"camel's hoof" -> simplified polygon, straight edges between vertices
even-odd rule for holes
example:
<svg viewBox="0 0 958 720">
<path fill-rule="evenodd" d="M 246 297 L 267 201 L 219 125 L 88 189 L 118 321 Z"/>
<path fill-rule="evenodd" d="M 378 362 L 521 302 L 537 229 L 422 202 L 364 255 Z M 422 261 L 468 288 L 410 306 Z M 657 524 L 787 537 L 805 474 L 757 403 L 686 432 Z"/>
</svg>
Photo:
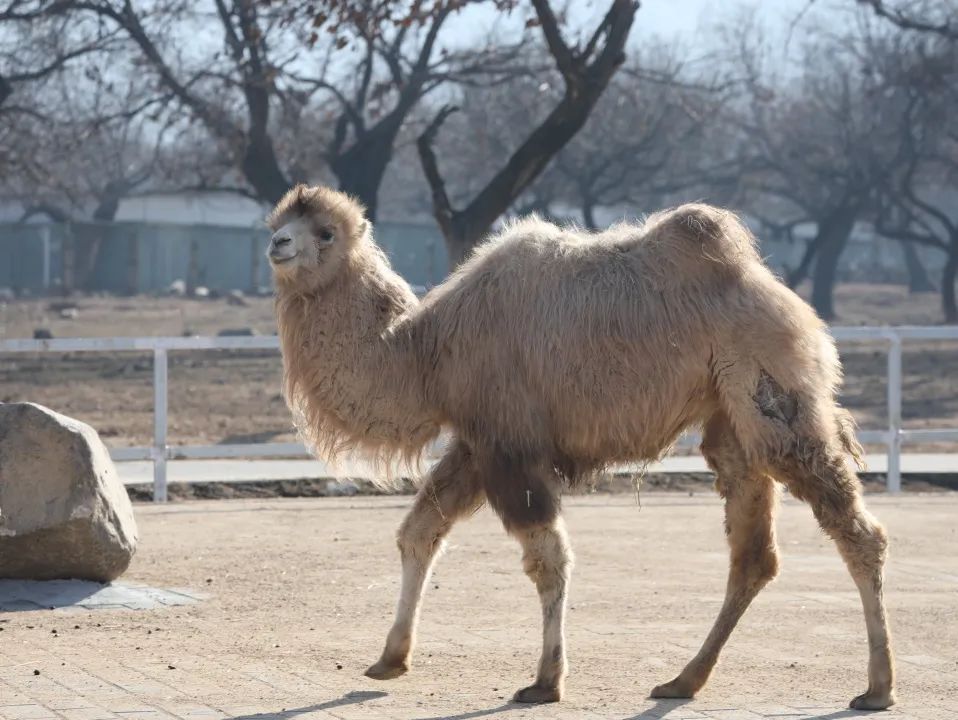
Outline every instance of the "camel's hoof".
<svg viewBox="0 0 958 720">
<path fill-rule="evenodd" d="M 650 697 L 654 699 L 689 699 L 694 697 L 695 691 L 690 688 L 678 678 L 670 682 L 656 686 L 650 693 Z"/>
<path fill-rule="evenodd" d="M 407 662 L 391 663 L 381 659 L 366 670 L 365 675 L 370 678 L 378 680 L 388 680 L 396 678 L 408 672 L 409 666 Z"/>
<path fill-rule="evenodd" d="M 893 692 L 884 691 L 882 692 L 874 692 L 870 691 L 854 698 L 849 705 L 850 709 L 871 711 L 884 710 L 894 705 L 896 700 Z"/>
<path fill-rule="evenodd" d="M 561 701 L 561 690 L 558 688 L 543 687 L 535 685 L 518 690 L 513 698 L 513 702 L 526 703 L 551 703 Z"/>
</svg>

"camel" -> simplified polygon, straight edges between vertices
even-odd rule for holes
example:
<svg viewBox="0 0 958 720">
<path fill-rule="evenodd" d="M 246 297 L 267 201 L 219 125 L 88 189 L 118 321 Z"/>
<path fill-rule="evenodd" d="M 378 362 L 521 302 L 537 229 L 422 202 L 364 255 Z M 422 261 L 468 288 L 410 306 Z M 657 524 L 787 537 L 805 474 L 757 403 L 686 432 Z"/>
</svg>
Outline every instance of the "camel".
<svg viewBox="0 0 958 720">
<path fill-rule="evenodd" d="M 531 217 L 510 223 L 420 301 L 389 265 L 358 202 L 334 189 L 299 185 L 288 192 L 267 218 L 272 234 L 268 252 L 276 288 L 275 306 L 284 364 L 284 393 L 303 439 L 321 459 L 356 451 L 387 461 L 413 461 L 443 432 L 451 438 L 441 459 L 430 470 L 397 534 L 403 572 L 398 607 L 381 656 L 365 673 L 373 679 L 392 679 L 410 670 L 423 589 L 444 539 L 454 524 L 488 503 L 522 547 L 524 567 L 542 601 L 543 642 L 535 682 L 514 694 L 517 702 L 543 703 L 561 700 L 566 676 L 565 611 L 573 558 L 559 503 L 563 487 L 577 485 L 610 464 L 658 459 L 690 426 L 702 428 L 701 448 L 723 497 L 730 562 L 725 602 L 701 649 L 674 679 L 652 689 L 653 698 L 691 698 L 703 687 L 734 627 L 758 592 L 776 576 L 779 562 L 773 525 L 779 484 L 809 504 L 822 529 L 834 540 L 861 595 L 869 646 L 868 690 L 850 701 L 855 709 L 883 709 L 895 703 L 893 662 L 882 592 L 887 543 L 885 530 L 863 505 L 861 484 L 847 457 L 862 458 L 851 415 L 835 402 L 842 371 L 832 339 L 814 311 L 773 275 L 757 255 L 755 239 L 733 213 L 707 205 L 689 204 L 598 233 L 585 233 Z"/>
</svg>

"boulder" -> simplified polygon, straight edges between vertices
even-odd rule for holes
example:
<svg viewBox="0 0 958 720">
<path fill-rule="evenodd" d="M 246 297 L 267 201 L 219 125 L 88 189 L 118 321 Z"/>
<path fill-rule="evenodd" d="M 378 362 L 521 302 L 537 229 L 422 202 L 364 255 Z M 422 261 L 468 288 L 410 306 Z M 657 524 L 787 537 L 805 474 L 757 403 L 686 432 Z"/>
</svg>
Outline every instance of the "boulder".
<svg viewBox="0 0 958 720">
<path fill-rule="evenodd" d="M 106 448 L 95 431 L 88 425 L 32 403 L 0 404 L 0 577 L 40 580 L 70 578 L 109 582 L 124 572 L 132 559 L 137 543 L 137 530 L 131 504 Z"/>
</svg>

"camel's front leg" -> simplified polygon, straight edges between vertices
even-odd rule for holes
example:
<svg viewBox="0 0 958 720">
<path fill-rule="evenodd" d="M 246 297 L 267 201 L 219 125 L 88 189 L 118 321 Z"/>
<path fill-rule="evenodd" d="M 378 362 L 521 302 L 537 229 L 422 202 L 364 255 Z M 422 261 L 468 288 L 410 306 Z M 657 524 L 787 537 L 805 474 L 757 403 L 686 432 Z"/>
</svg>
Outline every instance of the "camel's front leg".
<svg viewBox="0 0 958 720">
<path fill-rule="evenodd" d="M 483 503 L 483 493 L 479 487 L 467 448 L 458 442 L 447 453 L 434 469 L 426 483 L 419 492 L 412 508 L 401 525 L 398 535 L 398 544 L 402 561 L 401 591 L 394 623 L 389 633 L 381 658 L 364 673 L 371 678 L 383 680 L 395 678 L 407 672 L 410 665 L 423 589 L 443 540 L 455 521 L 476 511 Z"/>
<path fill-rule="evenodd" d="M 494 510 L 501 518 L 507 531 L 518 539 L 523 549 L 523 567 L 536 586 L 542 607 L 543 627 L 543 645 L 535 683 L 518 691 L 513 698 L 516 702 L 535 703 L 555 702 L 561 699 L 566 671 L 564 624 L 567 595 L 573 558 L 564 523 L 560 515 L 560 488 L 553 464 L 538 458 L 529 459 L 518 454 L 511 455 L 498 450 L 487 450 L 478 460 L 478 470 L 487 499 Z"/>
</svg>

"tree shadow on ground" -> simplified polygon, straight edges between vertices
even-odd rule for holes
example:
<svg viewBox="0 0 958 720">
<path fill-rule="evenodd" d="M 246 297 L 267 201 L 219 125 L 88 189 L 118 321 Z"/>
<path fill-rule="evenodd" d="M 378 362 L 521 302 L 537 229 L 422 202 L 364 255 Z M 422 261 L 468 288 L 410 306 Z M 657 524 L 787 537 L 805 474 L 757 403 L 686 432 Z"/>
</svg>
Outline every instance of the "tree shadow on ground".
<svg viewBox="0 0 958 720">
<path fill-rule="evenodd" d="M 388 693 L 380 691 L 355 691 L 344 694 L 341 698 L 298 708 L 291 708 L 280 711 L 258 713 L 232 717 L 231 720 L 265 720 L 293 718 L 300 715 L 329 710 L 347 705 L 358 704 L 388 696 Z"/>
</svg>

